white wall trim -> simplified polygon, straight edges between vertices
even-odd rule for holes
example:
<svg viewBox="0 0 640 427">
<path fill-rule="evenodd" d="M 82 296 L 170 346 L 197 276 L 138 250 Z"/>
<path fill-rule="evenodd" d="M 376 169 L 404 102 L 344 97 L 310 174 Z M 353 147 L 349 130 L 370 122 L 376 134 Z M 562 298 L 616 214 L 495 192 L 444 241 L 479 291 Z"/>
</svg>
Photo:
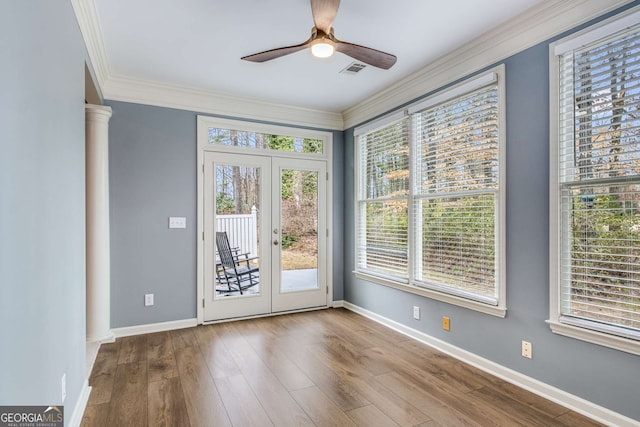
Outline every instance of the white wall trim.
<svg viewBox="0 0 640 427">
<path fill-rule="evenodd" d="M 600 0 L 549 0 L 542 3 L 503 25 L 484 34 L 473 41 L 431 63 L 421 70 L 405 78 L 343 112 L 344 129 L 355 126 L 453 82 L 500 61 L 550 38 L 628 3 L 632 0 L 612 0 L 604 2 Z"/>
<path fill-rule="evenodd" d="M 165 107 L 197 112 L 248 119 L 269 121 L 294 125 L 313 127 L 317 128 L 343 130 L 343 122 L 341 113 L 325 111 L 273 103 L 258 99 L 239 97 L 212 91 L 162 83 L 110 76 L 102 89 L 105 99 Z"/>
<path fill-rule="evenodd" d="M 345 306 L 345 301 L 343 300 L 336 300 L 338 301 L 333 301 L 331 306 L 334 308 L 344 308 Z"/>
<path fill-rule="evenodd" d="M 196 327 L 198 323 L 196 318 L 191 319 L 187 319 L 148 324 L 117 328 L 112 329 L 111 331 L 116 338 L 145 334 L 150 333 L 161 332 L 192 327 Z"/>
<path fill-rule="evenodd" d="M 385 317 L 379 315 L 354 304 L 344 301 L 344 307 L 427 345 L 479 369 L 554 402 L 606 425 L 611 425 L 628 427 L 639 426 L 639 422 L 623 415 L 615 412 L 528 376 L 496 363 L 453 345 Z"/>
<path fill-rule="evenodd" d="M 91 388 L 88 384 L 88 380 L 84 380 L 81 391 L 70 418 L 68 424 L 69 427 L 80 427 L 86 407 L 90 396 Z"/>
<path fill-rule="evenodd" d="M 105 83 L 110 77 L 109 66 L 95 6 L 94 0 L 70 0 L 87 49 L 87 50 L 97 81 L 98 88 L 104 98 L 104 93 L 102 89 Z"/>
</svg>

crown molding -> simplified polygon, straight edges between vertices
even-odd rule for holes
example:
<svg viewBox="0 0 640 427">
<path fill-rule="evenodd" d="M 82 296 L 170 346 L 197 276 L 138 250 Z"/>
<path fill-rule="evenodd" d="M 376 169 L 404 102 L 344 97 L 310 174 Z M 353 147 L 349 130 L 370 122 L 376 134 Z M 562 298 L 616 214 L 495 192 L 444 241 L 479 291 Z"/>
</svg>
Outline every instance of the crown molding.
<svg viewBox="0 0 640 427">
<path fill-rule="evenodd" d="M 96 75 L 97 83 L 104 99 L 173 108 L 204 113 L 241 118 L 275 122 L 317 128 L 343 130 L 342 113 L 317 110 L 268 102 L 263 100 L 239 97 L 198 89 L 115 76 L 110 71 L 94 0 L 70 0 L 86 46 L 92 66 Z"/>
<path fill-rule="evenodd" d="M 475 72 L 492 65 L 530 47 L 542 42 L 631 2 L 633 0 L 571 0 L 547 0 L 497 28 L 486 33 L 471 42 L 433 62 L 419 71 L 410 75 L 373 96 L 343 111 L 344 128 L 350 128 L 387 112 Z"/>
<path fill-rule="evenodd" d="M 193 88 L 121 77 L 110 77 L 105 83 L 103 90 L 105 99 L 165 107 L 223 116 L 288 124 L 323 129 L 342 130 L 344 126 L 341 113 L 324 111 L 268 102 L 260 99 L 246 98 Z"/>
<path fill-rule="evenodd" d="M 103 86 L 110 76 L 108 62 L 101 31 L 94 2 L 93 0 L 71 0 L 71 3 L 91 62 L 97 81 L 98 88 L 104 97 Z"/>
<path fill-rule="evenodd" d="M 629 0 L 547 0 L 517 17 L 443 57 L 367 99 L 340 113 L 310 109 L 192 88 L 115 76 L 110 73 L 94 0 L 71 0 L 102 95 L 106 99 L 173 108 L 217 115 L 290 124 L 308 127 L 341 130 L 352 127 L 392 110 L 470 74 L 492 65 L 508 57 L 633 1 Z"/>
</svg>

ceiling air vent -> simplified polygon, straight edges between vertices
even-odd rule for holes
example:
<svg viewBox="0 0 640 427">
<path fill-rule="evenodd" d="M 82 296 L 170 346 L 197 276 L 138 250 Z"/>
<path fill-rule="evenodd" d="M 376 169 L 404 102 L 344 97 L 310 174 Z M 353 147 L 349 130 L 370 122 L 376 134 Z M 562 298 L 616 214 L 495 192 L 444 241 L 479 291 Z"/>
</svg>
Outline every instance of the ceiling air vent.
<svg viewBox="0 0 640 427">
<path fill-rule="evenodd" d="M 365 63 L 353 62 L 352 63 L 342 70 L 341 69 L 340 73 L 349 74 L 356 74 L 368 66 Z"/>
</svg>

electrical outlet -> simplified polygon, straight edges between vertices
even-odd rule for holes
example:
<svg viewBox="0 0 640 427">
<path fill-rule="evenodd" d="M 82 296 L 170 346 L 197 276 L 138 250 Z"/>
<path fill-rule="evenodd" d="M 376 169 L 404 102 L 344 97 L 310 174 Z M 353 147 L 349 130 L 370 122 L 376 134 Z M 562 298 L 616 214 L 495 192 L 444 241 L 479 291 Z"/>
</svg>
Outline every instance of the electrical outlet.
<svg viewBox="0 0 640 427">
<path fill-rule="evenodd" d="M 144 302 L 145 306 L 153 306 L 154 304 L 154 294 L 145 294 L 145 297 Z"/>
<path fill-rule="evenodd" d="M 66 396 L 66 374 L 65 372 L 62 376 L 61 381 L 61 403 L 64 403 Z"/>
<path fill-rule="evenodd" d="M 442 319 L 442 326 L 443 330 L 448 331 L 450 331 L 450 321 L 449 317 L 445 316 L 443 316 Z"/>
<path fill-rule="evenodd" d="M 532 357 L 532 343 L 522 340 L 522 356 L 531 359 Z"/>
<path fill-rule="evenodd" d="M 420 307 L 416 306 L 414 306 L 413 309 L 413 317 L 415 320 L 419 320 L 420 318 Z"/>
</svg>

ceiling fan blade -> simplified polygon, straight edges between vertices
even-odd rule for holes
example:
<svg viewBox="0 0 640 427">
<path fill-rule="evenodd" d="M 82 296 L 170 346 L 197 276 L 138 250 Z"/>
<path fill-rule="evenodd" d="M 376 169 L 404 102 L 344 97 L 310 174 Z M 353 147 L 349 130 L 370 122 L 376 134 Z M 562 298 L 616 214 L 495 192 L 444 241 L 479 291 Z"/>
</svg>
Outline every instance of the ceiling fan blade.
<svg viewBox="0 0 640 427">
<path fill-rule="evenodd" d="M 261 52 L 242 57 L 241 59 L 253 62 L 264 62 L 297 52 L 306 48 L 310 44 L 311 38 L 303 43 L 297 45 L 273 49 L 266 51 Z"/>
<path fill-rule="evenodd" d="M 377 50 L 363 46 L 342 41 L 335 39 L 336 46 L 336 50 L 362 62 L 385 70 L 391 68 L 396 62 L 397 58 L 393 55 Z"/>
<path fill-rule="evenodd" d="M 340 0 L 311 0 L 311 6 L 314 23 L 316 28 L 322 31 L 326 34 L 330 34 L 331 27 L 339 8 Z"/>
</svg>

